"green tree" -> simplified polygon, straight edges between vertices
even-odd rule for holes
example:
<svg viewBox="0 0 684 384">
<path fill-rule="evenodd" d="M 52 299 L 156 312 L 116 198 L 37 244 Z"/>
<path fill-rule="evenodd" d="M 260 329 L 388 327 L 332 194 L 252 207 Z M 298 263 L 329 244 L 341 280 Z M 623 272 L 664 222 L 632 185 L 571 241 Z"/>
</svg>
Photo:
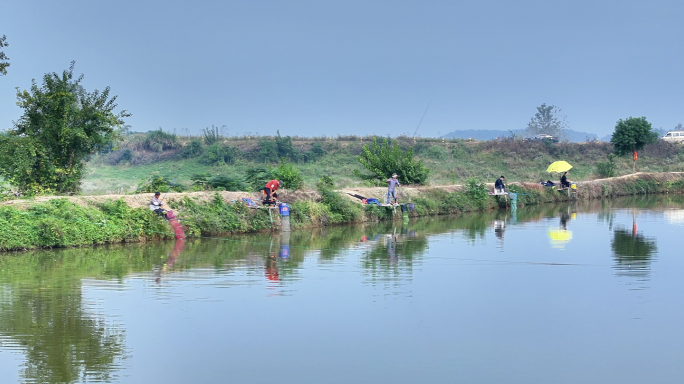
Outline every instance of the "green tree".
<svg viewBox="0 0 684 384">
<path fill-rule="evenodd" d="M 0 52 L 0 75 L 6 75 L 7 73 L 7 68 L 10 66 L 9 59 L 6 55 L 1 49 Z M 3 35 L 0 39 L 0 48 L 6 47 L 10 45 L 6 42 L 6 35 Z"/>
<path fill-rule="evenodd" d="M 652 128 L 651 123 L 647 121 L 645 117 L 634 118 L 630 117 L 624 120 L 621 119 L 616 123 L 615 130 L 611 138 L 611 142 L 614 147 L 614 151 L 619 157 L 630 153 L 634 153 L 642 149 L 645 145 L 657 142 L 659 136 Z M 635 155 L 633 168 L 636 172 L 636 157 Z"/>
<path fill-rule="evenodd" d="M 562 110 L 557 107 L 552 105 L 548 106 L 544 103 L 542 105 L 537 107 L 537 113 L 531 119 L 526 128 L 526 133 L 530 135 L 542 134 L 546 134 L 558 137 L 562 137 L 566 129 L 568 128 L 567 119 Z"/>
<path fill-rule="evenodd" d="M 402 149 L 397 143 L 392 144 L 389 139 L 384 139 L 382 144 L 377 143 L 377 138 L 373 138 L 373 142 L 369 145 L 362 146 L 362 153 L 358 156 L 358 160 L 371 174 L 361 174 L 358 170 L 354 170 L 354 175 L 363 179 L 370 180 L 377 180 L 379 179 L 383 181 L 394 173 L 398 173 L 398 178 L 401 183 L 410 184 L 426 184 L 429 176 L 430 170 L 424 166 L 423 161 L 413 159 L 413 146 L 406 150 Z"/>
<path fill-rule="evenodd" d="M 117 107 L 116 96 L 110 97 L 110 88 L 89 93 L 80 85 L 84 75 L 74 78 L 73 71 L 75 62 L 72 62 L 70 68 L 61 74 L 49 73 L 44 75 L 42 87 L 33 80 L 30 91 L 17 89 L 17 103 L 24 111 L 23 115 L 5 137 L 0 138 L 0 175 L 21 191 L 38 193 L 43 191 L 63 193 L 73 193 L 79 190 L 83 171 L 87 158 L 120 137 L 119 130 L 123 124 L 123 118 L 130 116 L 126 111 L 114 112 Z"/>
</svg>

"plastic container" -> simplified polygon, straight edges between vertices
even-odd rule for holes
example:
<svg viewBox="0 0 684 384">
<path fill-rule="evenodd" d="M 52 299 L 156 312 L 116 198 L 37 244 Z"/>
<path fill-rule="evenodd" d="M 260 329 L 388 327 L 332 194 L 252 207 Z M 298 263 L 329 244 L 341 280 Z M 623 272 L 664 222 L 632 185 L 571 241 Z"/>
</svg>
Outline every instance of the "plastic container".
<svg viewBox="0 0 684 384">
<path fill-rule="evenodd" d="M 407 206 L 410 211 L 416 210 L 415 209 L 415 204 L 413 203 L 408 203 Z"/>
<path fill-rule="evenodd" d="M 289 216 L 289 205 L 286 203 L 282 203 L 279 207 L 280 214 L 283 216 Z"/>
<path fill-rule="evenodd" d="M 577 189 L 577 185 L 575 183 L 571 183 L 571 189 Z"/>
</svg>

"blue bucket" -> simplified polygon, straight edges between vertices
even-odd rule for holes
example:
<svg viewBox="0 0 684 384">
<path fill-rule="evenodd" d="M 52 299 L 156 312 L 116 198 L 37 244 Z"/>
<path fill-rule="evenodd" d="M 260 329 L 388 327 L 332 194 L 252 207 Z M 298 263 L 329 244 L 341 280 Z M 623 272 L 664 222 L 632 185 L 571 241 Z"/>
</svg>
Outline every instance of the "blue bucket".
<svg viewBox="0 0 684 384">
<path fill-rule="evenodd" d="M 283 216 L 289 216 L 289 208 L 288 204 L 284 203 L 281 203 L 279 207 L 280 214 Z"/>
</svg>

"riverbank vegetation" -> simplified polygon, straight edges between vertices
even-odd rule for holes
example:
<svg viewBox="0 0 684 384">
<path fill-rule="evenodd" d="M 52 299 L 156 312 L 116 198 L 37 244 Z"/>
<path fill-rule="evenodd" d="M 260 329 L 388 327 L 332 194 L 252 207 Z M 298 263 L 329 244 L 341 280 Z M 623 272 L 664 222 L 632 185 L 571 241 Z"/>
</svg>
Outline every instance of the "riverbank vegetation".
<svg viewBox="0 0 684 384">
<path fill-rule="evenodd" d="M 124 242 L 135 242 L 174 238 L 173 232 L 164 219 L 156 215 L 145 206 L 133 207 L 122 198 L 117 199 L 78 197 L 70 197 L 38 201 L 25 200 L 22 205 L 7 205 L 0 207 L 0 250 L 13 250 L 91 245 Z M 277 211 L 264 208 L 250 209 L 238 197 L 239 193 L 227 196 L 212 191 L 213 196 L 202 200 L 192 194 L 175 194 L 167 199 L 168 207 L 174 210 L 182 225 L 188 238 L 192 238 L 264 231 L 279 230 L 281 218 Z M 324 179 L 319 181 L 316 191 L 309 191 L 296 194 L 285 194 L 284 198 L 291 206 L 291 224 L 296 229 L 323 227 L 337 224 L 402 220 L 401 210 L 397 207 L 386 207 L 369 204 L 364 205 L 340 191 L 334 190 L 330 180 Z M 441 187 L 424 187 L 403 195 L 402 201 L 415 203 L 415 210 L 408 213 L 410 217 L 443 215 L 497 210 L 510 207 L 510 201 L 502 196 L 490 196 L 484 184 L 469 180 L 464 187 L 452 190 Z M 579 202 L 619 196 L 684 193 L 684 173 L 670 174 L 642 174 L 582 183 L 575 197 Z M 567 190 L 561 191 L 531 183 L 509 184 L 509 191 L 517 194 L 517 206 L 526 210 L 549 203 L 566 203 L 574 200 Z"/>
<path fill-rule="evenodd" d="M 204 175 L 209 178 L 220 177 L 250 184 L 250 173 L 259 168 L 267 174 L 284 163 L 301 174 L 301 188 L 314 189 L 322 176 L 331 177 L 336 188 L 378 185 L 380 178 L 366 180 L 355 175 L 369 173 L 359 160 L 363 153 L 363 145 L 370 146 L 375 137 L 343 136 L 330 137 L 252 136 L 228 137 L 213 133 L 208 141 L 204 136 L 179 136 L 163 131 L 145 133 L 128 133 L 117 147 L 102 151 L 88 162 L 82 185 L 82 192 L 92 194 L 117 193 L 134 193 L 142 181 L 156 176 L 174 180 L 185 190 L 197 190 L 193 178 Z M 624 175 L 634 172 L 632 158 L 613 156 L 614 148 L 611 143 L 599 142 L 573 143 L 527 142 L 510 138 L 481 142 L 458 139 L 439 139 L 398 137 L 389 141 L 393 147 L 407 152 L 413 151 L 412 160 L 421 162 L 429 172 L 429 179 L 421 178 L 419 182 L 434 185 L 462 184 L 473 178 L 480 182 L 492 182 L 503 174 L 508 182 L 537 182 L 558 177 L 545 172 L 547 166 L 555 160 L 565 160 L 572 164 L 571 180 L 583 180 Z M 639 152 L 638 172 L 663 172 L 684 171 L 684 153 L 682 145 L 660 141 L 646 146 Z M 215 183 L 214 190 L 230 190 L 225 183 Z M 376 138 L 380 145 L 386 138 Z"/>
</svg>

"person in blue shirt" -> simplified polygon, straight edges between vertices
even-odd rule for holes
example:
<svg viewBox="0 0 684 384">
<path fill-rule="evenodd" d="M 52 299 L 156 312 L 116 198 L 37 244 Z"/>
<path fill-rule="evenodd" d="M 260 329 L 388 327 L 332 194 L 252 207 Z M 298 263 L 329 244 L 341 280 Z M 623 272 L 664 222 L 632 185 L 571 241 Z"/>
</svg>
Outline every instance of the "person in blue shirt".
<svg viewBox="0 0 684 384">
<path fill-rule="evenodd" d="M 395 199 L 394 200 L 395 205 L 397 203 L 396 188 L 397 186 L 401 186 L 401 185 L 398 180 L 398 176 L 395 172 L 390 179 L 386 180 L 388 184 L 387 204 L 391 204 L 391 199 Z"/>
</svg>

